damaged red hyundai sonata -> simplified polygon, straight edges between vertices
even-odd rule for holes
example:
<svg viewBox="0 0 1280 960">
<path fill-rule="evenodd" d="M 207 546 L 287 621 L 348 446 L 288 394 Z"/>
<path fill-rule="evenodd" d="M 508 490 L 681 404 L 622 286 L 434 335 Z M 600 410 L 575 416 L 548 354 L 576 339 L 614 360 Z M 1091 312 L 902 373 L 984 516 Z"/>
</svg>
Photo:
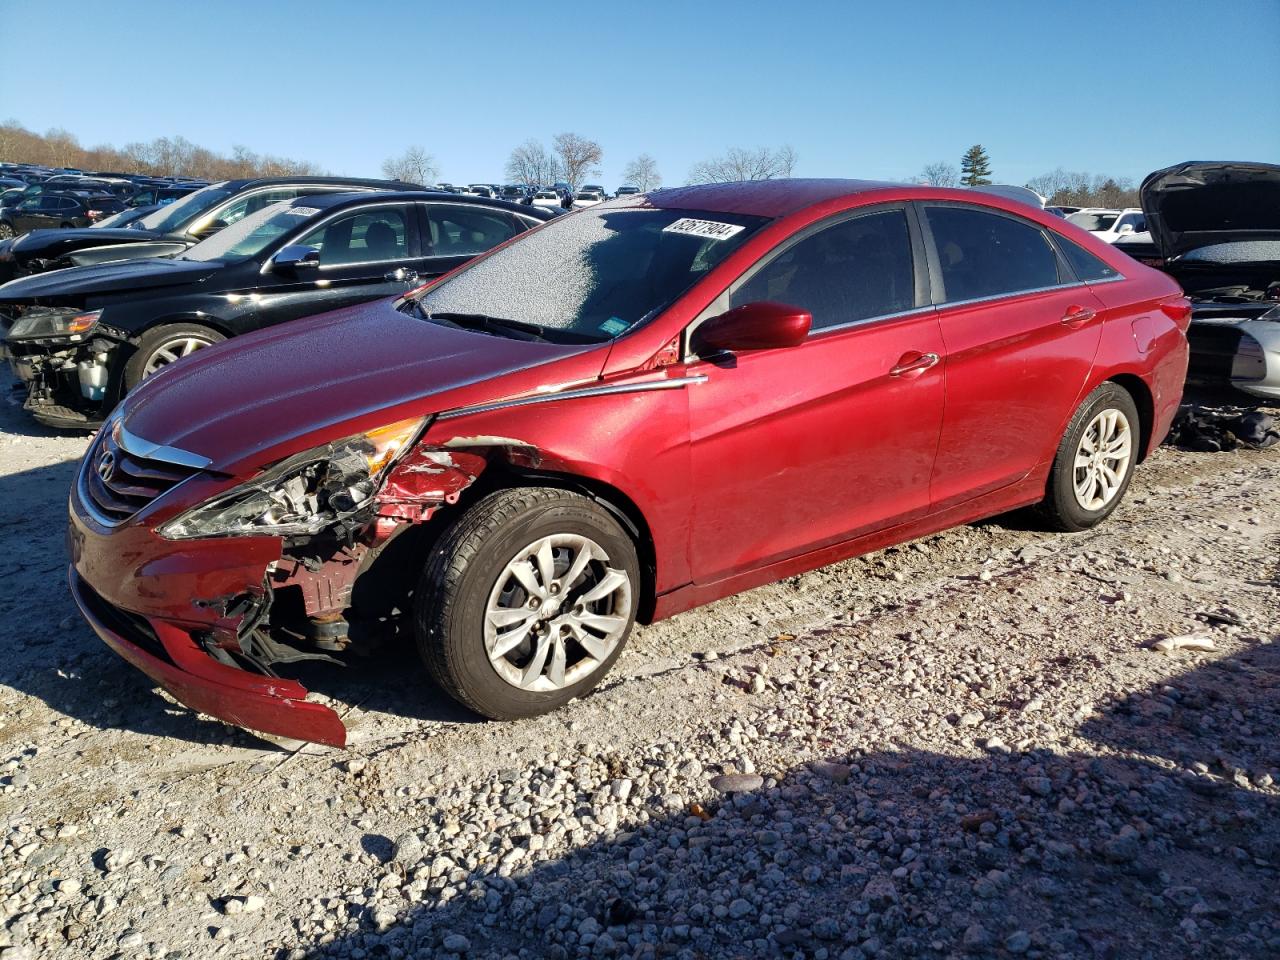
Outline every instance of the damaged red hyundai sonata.
<svg viewBox="0 0 1280 960">
<path fill-rule="evenodd" d="M 1036 504 L 1049 524 L 1066 532 L 1091 527 L 1117 508 L 1137 465 L 1162 439 L 1178 406 L 1186 367 L 1189 306 L 1174 282 L 1058 219 L 1007 199 L 965 191 L 853 181 L 794 180 L 688 187 L 623 198 L 549 222 L 414 295 L 332 313 L 235 339 L 169 367 L 132 392 L 91 443 L 70 498 L 71 588 L 86 619 L 109 645 L 192 709 L 265 733 L 342 746 L 346 734 L 338 715 L 277 669 L 300 658 L 337 656 L 380 633 L 410 637 L 445 692 L 488 718 L 521 718 L 554 709 L 595 686 L 618 657 L 633 627 L 766 582 L 986 516 Z"/>
</svg>

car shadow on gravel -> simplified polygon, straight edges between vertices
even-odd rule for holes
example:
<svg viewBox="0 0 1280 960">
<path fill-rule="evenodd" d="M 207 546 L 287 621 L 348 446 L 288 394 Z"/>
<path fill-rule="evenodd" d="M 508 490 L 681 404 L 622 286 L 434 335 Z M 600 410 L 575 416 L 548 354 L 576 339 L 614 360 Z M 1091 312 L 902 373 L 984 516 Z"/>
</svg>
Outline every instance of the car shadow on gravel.
<svg viewBox="0 0 1280 960">
<path fill-rule="evenodd" d="M 396 917 L 369 904 L 349 922 L 347 932 L 280 949 L 279 957 L 598 957 L 861 957 L 1060 956 L 1087 958 L 1280 956 L 1280 795 L 1266 778 L 1280 763 L 1275 735 L 1280 725 L 1280 645 L 1258 645 L 1097 707 L 1062 749 L 1012 749 L 994 741 L 978 755 L 960 742 L 961 757 L 904 748 L 823 758 L 766 777 L 762 787 L 672 811 L 651 779 L 621 810 L 618 833 L 564 855 L 508 854 L 557 823 L 571 829 L 599 809 L 597 786 L 580 793 L 572 818 L 531 819 L 491 837 L 491 851 L 472 850 L 443 867 L 433 851 L 399 864 L 383 842 L 383 870 L 363 881 L 367 894 L 379 885 Z M 419 832 L 430 846 L 442 822 L 427 822 Z M 413 905 L 398 894 L 402 884 L 424 902 Z"/>
</svg>

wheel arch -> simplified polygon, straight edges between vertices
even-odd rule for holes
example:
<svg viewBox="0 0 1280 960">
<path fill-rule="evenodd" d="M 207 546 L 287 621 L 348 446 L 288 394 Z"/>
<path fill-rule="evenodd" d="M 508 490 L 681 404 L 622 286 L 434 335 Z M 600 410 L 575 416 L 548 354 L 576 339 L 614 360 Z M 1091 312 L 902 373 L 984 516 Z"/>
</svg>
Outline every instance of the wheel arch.
<svg viewBox="0 0 1280 960">
<path fill-rule="evenodd" d="M 1114 373 L 1107 378 L 1106 382 L 1114 383 L 1130 394 L 1137 408 L 1139 417 L 1140 438 L 1138 463 L 1143 462 L 1147 457 L 1154 429 L 1155 413 L 1154 397 L 1148 384 L 1138 375 L 1131 373 Z"/>
<path fill-rule="evenodd" d="M 636 619 L 643 623 L 651 622 L 656 602 L 656 549 L 652 532 L 643 512 L 632 498 L 619 488 L 605 480 L 580 473 L 564 472 L 516 465 L 504 459 L 494 458 L 474 486 L 466 491 L 461 502 L 454 509 L 464 509 L 480 497 L 499 489 L 526 487 L 548 487 L 572 491 L 591 499 L 612 515 L 634 543 L 640 564 L 642 581 Z"/>
<path fill-rule="evenodd" d="M 228 338 L 236 335 L 230 325 L 218 317 L 193 311 L 163 314 L 148 321 L 131 332 L 130 339 L 136 346 L 143 336 L 162 326 L 189 323 L 206 327 Z"/>
</svg>

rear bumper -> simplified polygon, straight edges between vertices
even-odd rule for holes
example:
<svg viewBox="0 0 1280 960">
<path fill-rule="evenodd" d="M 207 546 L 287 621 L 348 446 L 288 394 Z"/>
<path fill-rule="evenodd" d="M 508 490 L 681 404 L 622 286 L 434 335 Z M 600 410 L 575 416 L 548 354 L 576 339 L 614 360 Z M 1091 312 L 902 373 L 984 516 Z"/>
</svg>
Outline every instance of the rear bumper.
<svg viewBox="0 0 1280 960">
<path fill-rule="evenodd" d="M 188 632 L 159 620 L 130 616 L 113 608 L 84 582 L 73 566 L 69 568 L 70 589 L 83 617 L 107 645 L 189 708 L 232 724 L 266 734 L 344 747 L 347 733 L 338 715 L 327 706 L 306 701 L 307 690 L 295 681 L 256 675 L 217 662 L 201 649 Z M 151 628 L 148 634 L 140 620 Z"/>
</svg>

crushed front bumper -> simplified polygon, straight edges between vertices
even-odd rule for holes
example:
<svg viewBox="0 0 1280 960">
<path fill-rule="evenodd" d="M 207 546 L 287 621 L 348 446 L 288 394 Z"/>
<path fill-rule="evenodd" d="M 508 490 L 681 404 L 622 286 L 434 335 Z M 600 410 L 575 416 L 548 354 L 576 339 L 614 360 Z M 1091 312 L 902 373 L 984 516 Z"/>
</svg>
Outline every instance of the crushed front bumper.
<svg viewBox="0 0 1280 960">
<path fill-rule="evenodd" d="M 325 705 L 306 701 L 307 690 L 295 681 L 256 675 L 215 661 L 199 647 L 188 632 L 162 621 L 131 617 L 112 608 L 87 585 L 71 565 L 69 572 L 70 589 L 83 617 L 106 644 L 185 705 L 201 713 L 261 733 L 340 747 L 345 746 L 346 730 L 337 714 Z M 149 634 L 136 619 L 143 619 L 151 627 Z"/>
<path fill-rule="evenodd" d="M 307 690 L 296 681 L 243 670 L 215 660 L 198 642 L 198 636 L 227 625 L 227 599 L 260 588 L 265 571 L 280 555 L 280 541 L 265 537 L 239 540 L 166 541 L 153 532 L 152 522 L 129 522 L 113 528 L 103 526 L 84 505 L 79 481 L 72 489 L 69 505 L 68 545 L 71 557 L 69 576 L 71 592 L 84 618 L 105 643 L 184 704 L 205 714 L 260 733 L 344 747 L 347 733 L 338 715 L 326 705 L 307 701 Z"/>
</svg>

